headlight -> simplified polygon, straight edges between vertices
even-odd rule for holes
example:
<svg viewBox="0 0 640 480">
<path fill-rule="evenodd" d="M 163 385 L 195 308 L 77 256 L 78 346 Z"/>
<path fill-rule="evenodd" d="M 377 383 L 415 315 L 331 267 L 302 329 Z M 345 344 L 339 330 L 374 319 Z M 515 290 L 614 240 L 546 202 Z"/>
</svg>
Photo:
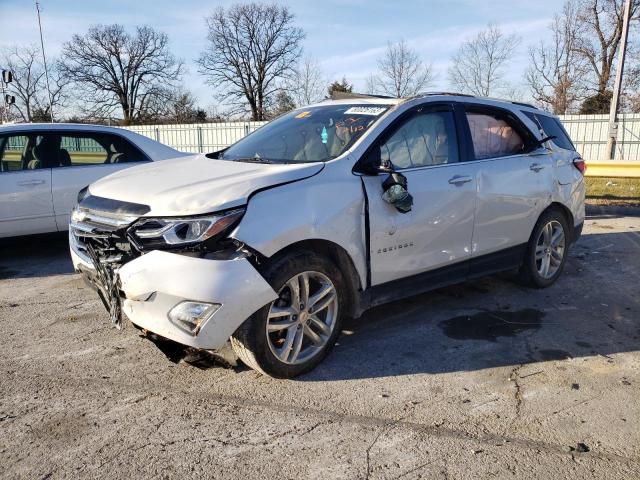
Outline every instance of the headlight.
<svg viewBox="0 0 640 480">
<path fill-rule="evenodd" d="M 143 218 L 131 226 L 128 231 L 129 237 L 140 250 L 146 250 L 154 248 L 177 248 L 191 246 L 221 235 L 238 222 L 244 213 L 245 209 L 236 209 L 234 210 L 208 216 L 204 216 L 181 218 Z"/>
</svg>

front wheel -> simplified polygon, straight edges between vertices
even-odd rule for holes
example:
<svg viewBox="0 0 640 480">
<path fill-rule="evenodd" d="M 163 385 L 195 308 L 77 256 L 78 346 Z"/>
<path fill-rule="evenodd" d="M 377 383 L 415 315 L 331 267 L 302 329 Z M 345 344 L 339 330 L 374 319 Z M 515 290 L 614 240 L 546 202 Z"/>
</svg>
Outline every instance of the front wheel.
<svg viewBox="0 0 640 480">
<path fill-rule="evenodd" d="M 555 282 L 561 274 L 565 264 L 569 246 L 568 227 L 565 217 L 558 210 L 549 210 L 542 215 L 536 224 L 529 242 L 521 271 L 521 275 L 526 284 L 538 288 L 546 288 Z"/>
<path fill-rule="evenodd" d="M 281 258 L 266 269 L 265 276 L 279 296 L 275 301 L 256 312 L 231 336 L 231 343 L 237 355 L 247 366 L 268 375 L 280 378 L 291 378 L 311 370 L 329 353 L 339 335 L 344 303 L 343 280 L 340 272 L 333 263 L 310 252 L 302 252 Z"/>
</svg>

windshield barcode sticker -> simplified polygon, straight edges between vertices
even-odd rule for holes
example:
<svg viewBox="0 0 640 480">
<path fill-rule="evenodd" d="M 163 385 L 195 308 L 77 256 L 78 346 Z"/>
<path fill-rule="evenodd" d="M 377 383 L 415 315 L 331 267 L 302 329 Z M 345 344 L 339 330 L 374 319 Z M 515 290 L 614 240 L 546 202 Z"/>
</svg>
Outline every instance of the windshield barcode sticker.
<svg viewBox="0 0 640 480">
<path fill-rule="evenodd" d="M 377 116 L 383 113 L 387 109 L 384 107 L 375 107 L 359 106 L 357 107 L 352 107 L 344 112 L 345 115 L 350 114 L 370 115 Z"/>
</svg>

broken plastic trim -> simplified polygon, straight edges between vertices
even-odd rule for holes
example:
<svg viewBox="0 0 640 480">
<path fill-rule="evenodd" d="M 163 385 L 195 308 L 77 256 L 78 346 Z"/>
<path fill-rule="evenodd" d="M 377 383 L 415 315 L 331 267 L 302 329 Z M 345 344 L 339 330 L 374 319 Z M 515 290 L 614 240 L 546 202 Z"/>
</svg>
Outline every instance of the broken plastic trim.
<svg viewBox="0 0 640 480">
<path fill-rule="evenodd" d="M 95 284 L 98 294 L 103 304 L 109 313 L 110 319 L 114 327 L 120 330 L 122 326 L 122 306 L 120 298 L 120 281 L 117 273 L 112 265 L 103 263 L 95 250 L 91 244 L 87 244 L 86 251 L 93 264 L 96 273 Z"/>
</svg>

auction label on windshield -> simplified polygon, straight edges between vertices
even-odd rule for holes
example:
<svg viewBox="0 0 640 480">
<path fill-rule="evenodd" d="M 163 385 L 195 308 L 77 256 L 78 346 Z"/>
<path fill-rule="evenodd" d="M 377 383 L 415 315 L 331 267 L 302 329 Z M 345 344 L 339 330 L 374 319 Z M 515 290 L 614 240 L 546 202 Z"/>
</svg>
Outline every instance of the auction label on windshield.
<svg viewBox="0 0 640 480">
<path fill-rule="evenodd" d="M 388 109 L 385 107 L 377 107 L 361 106 L 356 107 L 352 107 L 344 112 L 345 115 L 350 114 L 371 115 L 378 116 Z"/>
</svg>

